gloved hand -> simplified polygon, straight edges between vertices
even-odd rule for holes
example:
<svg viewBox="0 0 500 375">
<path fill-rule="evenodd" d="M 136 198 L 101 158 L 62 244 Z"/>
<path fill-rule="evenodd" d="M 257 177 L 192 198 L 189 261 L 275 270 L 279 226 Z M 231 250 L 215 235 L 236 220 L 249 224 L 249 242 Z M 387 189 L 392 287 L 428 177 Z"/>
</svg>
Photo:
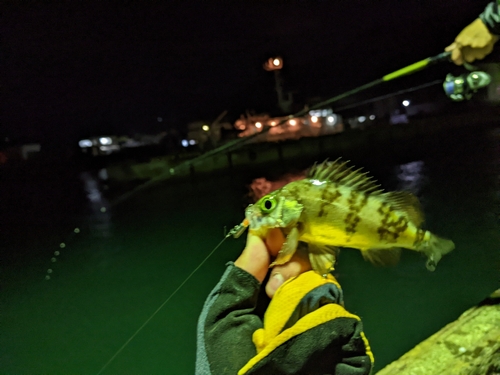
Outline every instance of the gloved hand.
<svg viewBox="0 0 500 375">
<path fill-rule="evenodd" d="M 479 17 L 459 33 L 454 42 L 444 49 L 452 52 L 451 59 L 456 65 L 461 65 L 465 62 L 472 62 L 477 59 L 483 59 L 484 57 L 492 52 L 494 44 L 498 41 L 499 38 L 491 33 Z"/>
</svg>

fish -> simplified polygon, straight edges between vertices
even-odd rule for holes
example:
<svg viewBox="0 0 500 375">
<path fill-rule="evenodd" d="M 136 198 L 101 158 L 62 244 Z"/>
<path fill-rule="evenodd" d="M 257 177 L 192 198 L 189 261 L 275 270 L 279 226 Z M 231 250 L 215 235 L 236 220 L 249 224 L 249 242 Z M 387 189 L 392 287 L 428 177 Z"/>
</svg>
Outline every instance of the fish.
<svg viewBox="0 0 500 375">
<path fill-rule="evenodd" d="M 358 249 L 366 260 L 376 265 L 396 265 L 399 261 L 402 248 L 417 251 L 427 256 L 426 268 L 433 272 L 441 258 L 455 248 L 453 241 L 438 236 L 421 228 L 424 221 L 421 205 L 417 197 L 408 191 L 395 191 L 385 192 L 368 173 L 348 165 L 349 161 L 338 159 L 333 161 L 325 161 L 310 168 L 305 179 L 291 182 L 259 199 L 255 204 L 250 204 L 245 211 L 245 219 L 240 228 L 248 227 L 250 233 L 264 238 L 272 228 L 280 228 L 286 238 L 276 258 L 269 267 L 286 263 L 291 259 L 300 243 L 306 243 L 310 262 L 313 270 L 324 276 L 333 271 L 341 247 Z"/>
</svg>

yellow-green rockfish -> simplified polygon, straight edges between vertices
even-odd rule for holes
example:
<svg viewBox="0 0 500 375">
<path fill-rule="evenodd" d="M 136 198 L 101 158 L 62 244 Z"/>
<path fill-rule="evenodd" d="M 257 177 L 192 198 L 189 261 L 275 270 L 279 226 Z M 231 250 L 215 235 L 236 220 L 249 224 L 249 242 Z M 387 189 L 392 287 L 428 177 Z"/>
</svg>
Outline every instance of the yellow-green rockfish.
<svg viewBox="0 0 500 375">
<path fill-rule="evenodd" d="M 383 192 L 372 178 L 358 170 L 346 166 L 347 162 L 343 162 L 338 159 L 333 162 L 326 161 L 321 164 L 313 166 L 305 179 L 289 183 L 283 187 L 263 197 L 254 204 L 248 206 L 245 212 L 245 223 L 251 232 L 264 238 L 271 228 L 281 228 L 286 239 L 277 257 L 271 266 L 288 262 L 296 250 L 299 241 L 307 243 L 311 267 L 320 274 L 324 275 L 332 270 L 336 261 L 337 247 L 359 248 L 364 258 L 375 264 L 394 264 L 398 262 L 401 247 L 421 252 L 427 256 L 427 268 L 432 272 L 443 255 L 454 249 L 454 242 L 441 238 L 420 228 L 423 220 L 419 201 L 412 193 L 403 191 Z"/>
</svg>

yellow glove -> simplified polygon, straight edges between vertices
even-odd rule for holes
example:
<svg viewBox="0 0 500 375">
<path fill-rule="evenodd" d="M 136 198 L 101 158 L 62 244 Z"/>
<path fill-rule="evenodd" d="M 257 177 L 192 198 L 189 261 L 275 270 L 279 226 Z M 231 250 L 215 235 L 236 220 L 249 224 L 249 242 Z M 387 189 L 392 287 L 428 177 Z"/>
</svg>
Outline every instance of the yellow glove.
<svg viewBox="0 0 500 375">
<path fill-rule="evenodd" d="M 451 58 L 454 63 L 461 66 L 464 62 L 472 62 L 477 59 L 482 59 L 487 55 L 491 53 L 494 45 L 499 38 L 491 33 L 481 19 L 478 18 L 461 31 L 452 44 L 445 48 L 445 51 L 451 51 L 452 53 Z"/>
</svg>

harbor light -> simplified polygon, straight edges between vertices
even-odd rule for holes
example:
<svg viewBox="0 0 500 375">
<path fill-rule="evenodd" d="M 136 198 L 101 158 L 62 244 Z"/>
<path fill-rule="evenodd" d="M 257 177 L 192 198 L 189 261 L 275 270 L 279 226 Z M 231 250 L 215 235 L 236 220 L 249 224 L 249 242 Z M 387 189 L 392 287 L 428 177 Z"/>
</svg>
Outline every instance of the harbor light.
<svg viewBox="0 0 500 375">
<path fill-rule="evenodd" d="M 337 116 L 336 114 L 332 114 L 327 117 L 327 124 L 332 126 L 336 124 L 338 120 Z"/>
<path fill-rule="evenodd" d="M 281 57 L 270 57 L 264 64 L 264 69 L 268 71 L 274 71 L 279 70 L 283 68 L 283 61 Z"/>
<path fill-rule="evenodd" d="M 256 122 L 255 125 L 257 129 L 258 127 L 258 129 L 262 128 L 262 123 L 260 122 Z"/>
<path fill-rule="evenodd" d="M 406 107 L 410 105 L 410 101 L 409 100 L 405 100 L 401 103 L 404 104 L 402 105 Z"/>
<path fill-rule="evenodd" d="M 210 129 L 208 125 L 203 125 L 202 128 L 203 131 L 209 131 L 209 129 Z"/>
<path fill-rule="evenodd" d="M 91 140 L 85 139 L 84 140 L 80 140 L 79 143 L 80 148 L 85 148 L 92 147 L 92 145 L 93 145 Z"/>
<path fill-rule="evenodd" d="M 101 137 L 100 136 L 99 141 L 102 145 L 110 145 L 112 143 L 112 139 L 109 137 Z"/>
</svg>

